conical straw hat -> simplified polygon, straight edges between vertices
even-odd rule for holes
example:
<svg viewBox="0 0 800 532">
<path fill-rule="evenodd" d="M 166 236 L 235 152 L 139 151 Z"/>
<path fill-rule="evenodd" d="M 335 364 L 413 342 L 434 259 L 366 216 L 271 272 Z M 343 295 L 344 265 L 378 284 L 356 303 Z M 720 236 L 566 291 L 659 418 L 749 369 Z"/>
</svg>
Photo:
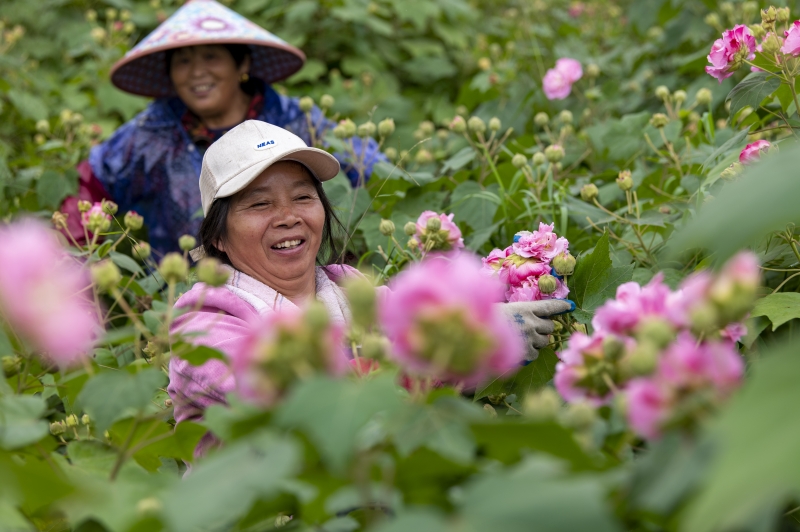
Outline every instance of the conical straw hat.
<svg viewBox="0 0 800 532">
<path fill-rule="evenodd" d="M 111 73 L 111 82 L 122 90 L 134 94 L 153 97 L 175 96 L 175 92 L 168 74 L 165 52 L 170 49 L 203 44 L 248 44 L 251 51 L 250 75 L 268 83 L 284 79 L 301 69 L 306 56 L 299 50 L 235 12 L 213 0 L 190 0 L 130 51 L 113 66 Z"/>
</svg>

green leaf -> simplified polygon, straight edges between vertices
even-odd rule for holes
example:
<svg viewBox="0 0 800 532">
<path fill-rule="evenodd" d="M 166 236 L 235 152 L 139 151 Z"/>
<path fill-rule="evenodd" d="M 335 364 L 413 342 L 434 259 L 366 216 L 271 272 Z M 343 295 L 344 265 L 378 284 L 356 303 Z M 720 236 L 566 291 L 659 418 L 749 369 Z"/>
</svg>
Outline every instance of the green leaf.
<svg viewBox="0 0 800 532">
<path fill-rule="evenodd" d="M 169 529 L 176 532 L 223 529 L 223 525 L 240 517 L 258 499 L 265 499 L 276 495 L 281 491 L 283 483 L 295 475 L 300 467 L 301 452 L 295 441 L 262 432 L 248 438 L 231 443 L 194 466 L 191 475 L 174 486 L 162 499 L 164 503 L 164 516 L 169 525 Z"/>
<path fill-rule="evenodd" d="M 444 515 L 432 508 L 426 508 L 415 508 L 409 512 L 405 512 L 392 519 L 384 521 L 375 528 L 373 532 L 406 532 L 410 531 L 425 532 L 447 532 L 452 530 L 448 525 Z"/>
<path fill-rule="evenodd" d="M 539 356 L 533 361 L 517 370 L 512 370 L 499 376 L 475 390 L 474 400 L 478 400 L 491 395 L 498 395 L 504 393 L 508 395 L 516 394 L 520 400 L 527 394 L 538 390 L 548 383 L 555 373 L 555 367 L 559 359 L 552 348 L 544 348 L 539 351 Z"/>
<path fill-rule="evenodd" d="M 224 361 L 228 360 L 224 353 L 216 349 L 202 345 L 194 345 L 183 343 L 174 344 L 172 351 L 173 355 L 188 362 L 194 366 L 201 366 L 211 359 L 215 359 Z"/>
<path fill-rule="evenodd" d="M 609 299 L 615 296 L 617 288 L 622 284 L 631 281 L 635 265 L 631 264 L 627 266 L 611 268 L 592 289 L 591 293 L 585 296 L 583 303 L 578 311 L 573 315 L 580 323 L 589 323 L 595 310 Z"/>
<path fill-rule="evenodd" d="M 589 296 L 596 294 L 605 288 L 612 265 L 609 249 L 609 236 L 605 233 L 598 241 L 590 254 L 579 257 L 574 274 L 570 280 L 570 296 L 579 308 L 583 308 Z"/>
<path fill-rule="evenodd" d="M 496 194 L 498 188 L 497 184 L 493 184 L 485 189 L 475 181 L 465 181 L 457 186 L 453 192 L 450 201 L 450 211 L 455 214 L 454 221 L 467 223 L 475 232 L 491 226 L 500 201 Z"/>
<path fill-rule="evenodd" d="M 51 170 L 45 170 L 38 179 L 36 189 L 39 200 L 40 206 L 44 208 L 49 208 L 54 210 L 59 208 L 64 198 L 77 192 L 77 180 L 70 176 Z"/>
<path fill-rule="evenodd" d="M 20 396 L 12 395 L 0 397 L 0 446 L 4 449 L 16 449 L 39 441 L 49 433 L 49 426 L 47 422 L 40 419 L 46 409 L 45 401 L 40 396 L 24 395 Z"/>
<path fill-rule="evenodd" d="M 771 294 L 757 301 L 751 316 L 766 316 L 772 323 L 772 329 L 774 330 L 790 320 L 796 318 L 800 318 L 800 293 L 788 292 L 781 292 Z"/>
<path fill-rule="evenodd" d="M 778 89 L 781 84 L 780 79 L 773 74 L 766 72 L 753 72 L 746 77 L 737 85 L 731 90 L 726 99 L 731 101 L 729 116 L 733 117 L 738 111 L 747 106 L 749 106 L 756 110 L 764 99 Z"/>
<path fill-rule="evenodd" d="M 7 95 L 12 104 L 14 105 L 22 116 L 36 121 L 48 118 L 46 110 L 48 108 L 44 101 L 30 92 L 21 90 L 12 89 L 8 91 Z"/>
<path fill-rule="evenodd" d="M 701 532 L 716 530 L 741 530 L 749 519 L 766 510 L 776 510 L 775 505 L 796 497 L 800 490 L 800 463 L 797 459 L 797 450 L 800 446 L 800 412 L 794 405 L 800 404 L 800 359 L 798 355 L 799 343 L 791 342 L 765 353 L 757 359 L 748 375 L 749 379 L 742 390 L 736 395 L 711 428 L 710 436 L 716 452 L 701 490 L 686 513 L 679 529 Z"/>
<path fill-rule="evenodd" d="M 467 145 L 454 155 L 445 161 L 440 171 L 443 175 L 449 172 L 454 172 L 459 170 L 474 160 L 477 154 L 473 148 Z M 477 185 L 474 181 L 473 183 Z"/>
<path fill-rule="evenodd" d="M 746 129 L 739 132 L 729 139 L 708 156 L 702 165 L 702 169 L 704 172 L 716 164 L 718 158 L 726 154 L 730 150 L 743 144 L 750 130 Z"/>
<path fill-rule="evenodd" d="M 390 415 L 402 406 L 393 375 L 383 375 L 373 379 L 356 381 L 336 380 L 321 376 L 303 381 L 294 388 L 287 399 L 277 410 L 275 418 L 278 424 L 287 427 L 296 427 L 309 436 L 330 468 L 336 473 L 342 473 L 354 453 L 356 440 L 360 431 L 373 416 L 380 412 Z"/>
<path fill-rule="evenodd" d="M 144 272 L 139 264 L 131 257 L 115 251 L 110 251 L 109 255 L 113 263 L 119 267 L 128 271 L 134 274 L 138 274 L 144 277 Z"/>
<path fill-rule="evenodd" d="M 147 368 L 135 374 L 131 374 L 126 371 L 106 371 L 89 380 L 84 386 L 79 395 L 77 401 L 93 420 L 97 431 L 102 434 L 113 422 L 126 416 L 136 413 L 149 405 L 152 397 L 157 389 L 166 385 L 167 378 L 162 372 L 154 368 Z"/>
</svg>

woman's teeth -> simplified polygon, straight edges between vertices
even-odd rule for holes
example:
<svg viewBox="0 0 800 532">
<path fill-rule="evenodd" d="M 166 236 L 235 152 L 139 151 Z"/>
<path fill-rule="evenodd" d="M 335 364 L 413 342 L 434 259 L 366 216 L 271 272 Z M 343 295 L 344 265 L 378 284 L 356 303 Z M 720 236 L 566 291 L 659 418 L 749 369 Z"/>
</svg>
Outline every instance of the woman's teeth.
<svg viewBox="0 0 800 532">
<path fill-rule="evenodd" d="M 285 241 L 280 243 L 273 246 L 271 246 L 275 249 L 280 249 L 293 248 L 299 246 L 302 242 L 302 240 L 291 240 L 289 241 Z"/>
<path fill-rule="evenodd" d="M 212 86 L 211 84 L 203 84 L 205 85 L 200 85 L 193 87 L 193 91 L 196 92 L 204 92 L 209 90 L 213 87 Z"/>
</svg>

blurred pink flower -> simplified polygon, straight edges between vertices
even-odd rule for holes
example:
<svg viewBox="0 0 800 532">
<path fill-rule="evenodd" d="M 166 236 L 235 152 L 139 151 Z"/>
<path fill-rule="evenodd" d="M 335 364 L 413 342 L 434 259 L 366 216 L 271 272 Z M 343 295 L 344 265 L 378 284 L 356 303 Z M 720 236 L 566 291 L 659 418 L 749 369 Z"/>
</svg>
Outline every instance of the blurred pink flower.
<svg viewBox="0 0 800 532">
<path fill-rule="evenodd" d="M 102 208 L 102 204 L 99 202 L 95 202 L 92 206 L 90 210 L 82 213 L 81 216 L 82 225 L 86 226 L 90 225 L 91 221 L 96 219 L 103 220 L 111 221 L 112 217 L 104 212 Z"/>
<path fill-rule="evenodd" d="M 40 222 L 30 219 L 25 219 L 0 228 L 0 308 L 11 327 L 45 355 L 49 359 L 63 367 L 71 365 L 88 355 L 100 330 L 97 313 L 90 296 L 90 282 L 85 270 L 72 258 L 67 255 L 56 239 L 56 234 Z"/>
<path fill-rule="evenodd" d="M 581 16 L 585 9 L 585 4 L 582 2 L 572 2 L 569 7 L 568 12 L 569 16 L 573 18 L 577 18 Z"/>
<path fill-rule="evenodd" d="M 577 82 L 583 75 L 582 67 L 579 61 L 571 58 L 561 58 L 556 61 L 555 69 L 562 73 L 570 84 Z"/>
<path fill-rule="evenodd" d="M 733 29 L 724 31 L 721 38 L 715 41 L 707 58 L 711 65 L 705 68 L 706 72 L 720 82 L 731 76 L 733 72 L 739 68 L 744 60 L 751 60 L 755 58 L 756 43 L 754 37 L 746 25 L 736 25 Z"/>
<path fill-rule="evenodd" d="M 655 378 L 638 378 L 630 381 L 626 389 L 627 405 L 627 418 L 632 430 L 647 439 L 657 439 L 661 433 L 661 427 L 670 414 L 670 398 L 667 390 L 660 385 Z"/>
<path fill-rule="evenodd" d="M 518 333 L 507 321 L 495 304 L 503 300 L 503 285 L 496 279 L 487 277 L 481 271 L 481 263 L 474 255 L 463 253 L 458 255 L 436 257 L 413 265 L 390 281 L 391 290 L 379 301 L 379 319 L 383 329 L 392 343 L 392 356 L 407 372 L 440 379 L 447 382 L 462 382 L 469 386 L 475 385 L 494 375 L 498 375 L 516 367 L 523 358 L 524 347 Z M 453 353 L 445 353 L 452 347 Z"/>
<path fill-rule="evenodd" d="M 796 56 L 800 55 L 800 21 L 794 21 L 792 25 L 788 30 L 784 32 L 785 41 L 780 50 L 782 53 Z"/>
<path fill-rule="evenodd" d="M 569 58 L 562 58 L 557 60 L 554 68 L 548 70 L 543 78 L 542 87 L 546 97 L 550 100 L 563 99 L 567 97 L 571 92 L 572 84 L 581 78 L 583 73 L 581 65 L 577 60 Z"/>
<path fill-rule="evenodd" d="M 728 340 L 734 344 L 740 341 L 743 337 L 747 335 L 748 329 L 744 324 L 737 322 L 729 324 L 720 333 L 723 338 Z"/>
<path fill-rule="evenodd" d="M 601 333 L 596 333 L 591 336 L 578 332 L 571 335 L 566 349 L 557 354 L 560 360 L 557 364 L 554 379 L 555 388 L 567 402 L 574 402 L 584 400 L 595 406 L 601 406 L 609 403 L 613 396 L 613 392 L 606 387 L 604 382 L 600 381 L 602 392 L 595 388 L 595 379 L 590 376 L 590 367 L 597 367 L 605 358 L 603 347 L 606 336 Z"/>
<path fill-rule="evenodd" d="M 647 318 L 660 318 L 670 323 L 677 324 L 672 302 L 674 298 L 670 289 L 663 282 L 663 274 L 657 274 L 646 286 L 642 287 L 637 282 L 631 282 L 620 285 L 617 289 L 616 299 L 608 301 L 598 308 L 592 321 L 593 327 L 599 331 L 612 332 L 618 334 L 630 334 L 640 322 Z"/>
<path fill-rule="evenodd" d="M 344 349 L 344 329 L 339 325 L 333 324 L 326 327 L 322 335 L 317 331 L 311 331 L 303 311 L 295 308 L 265 314 L 261 320 L 252 324 L 247 336 L 237 351 L 230 353 L 231 367 L 239 394 L 246 400 L 263 407 L 268 407 L 274 403 L 291 383 L 299 377 L 318 371 L 333 375 L 341 375 L 351 366 Z M 302 351 L 302 357 L 295 352 Z"/>
<path fill-rule="evenodd" d="M 523 302 L 556 299 L 566 299 L 569 293 L 569 289 L 560 279 L 556 278 L 557 288 L 553 293 L 547 294 L 541 292 L 538 286 L 538 276 L 529 278 L 518 285 L 510 287 L 506 294 L 507 302 Z"/>
<path fill-rule="evenodd" d="M 559 237 L 553 232 L 554 224 L 549 224 L 540 223 L 538 230 L 532 232 L 524 231 L 516 234 L 512 246 L 515 253 L 523 257 L 530 258 L 535 258 L 541 261 L 549 263 L 553 258 L 560 254 L 568 251 L 569 243 L 566 238 Z"/>
<path fill-rule="evenodd" d="M 417 229 L 417 238 L 420 242 L 420 247 L 424 246 L 424 236 L 427 231 L 426 227 L 429 219 L 434 218 L 438 218 L 441 222 L 441 230 L 449 232 L 447 239 L 451 249 L 459 249 L 464 248 L 464 243 L 461 232 L 457 225 L 453 222 L 454 214 L 441 214 L 431 211 L 424 211 L 419 217 L 416 223 Z"/>
<path fill-rule="evenodd" d="M 741 152 L 739 156 L 739 162 L 742 164 L 750 164 L 759 160 L 763 154 L 767 152 L 771 146 L 770 142 L 766 140 L 758 140 L 758 141 L 748 144 Z"/>
</svg>

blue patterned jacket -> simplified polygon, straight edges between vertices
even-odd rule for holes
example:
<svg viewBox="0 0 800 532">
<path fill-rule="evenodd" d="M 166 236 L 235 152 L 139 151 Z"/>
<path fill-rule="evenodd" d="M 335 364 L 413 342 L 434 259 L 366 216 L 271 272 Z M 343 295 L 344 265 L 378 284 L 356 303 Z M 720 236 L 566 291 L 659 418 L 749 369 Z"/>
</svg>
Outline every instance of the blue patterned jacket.
<svg viewBox="0 0 800 532">
<path fill-rule="evenodd" d="M 197 235 L 202 218 L 201 202 L 198 182 L 202 161 L 202 153 L 192 142 L 180 119 L 186 111 L 186 105 L 177 97 L 154 100 L 147 108 L 121 127 L 107 140 L 90 151 L 89 161 L 92 171 L 123 213 L 132 209 L 143 216 L 149 231 L 149 242 L 154 250 L 163 253 L 178 250 L 177 239 L 184 234 Z M 287 129 L 310 143 L 310 134 L 305 114 L 300 110 L 298 100 L 281 95 L 265 84 L 263 109 L 258 119 Z M 364 143 L 358 138 L 353 138 L 355 153 L 363 155 L 366 178 L 370 176 L 374 163 L 385 159 L 374 140 Z M 347 162 L 343 154 L 336 154 L 353 185 L 359 176 L 357 169 Z M 326 130 L 333 126 L 332 122 L 324 118 L 320 110 L 314 107 L 312 120 Z"/>
</svg>

